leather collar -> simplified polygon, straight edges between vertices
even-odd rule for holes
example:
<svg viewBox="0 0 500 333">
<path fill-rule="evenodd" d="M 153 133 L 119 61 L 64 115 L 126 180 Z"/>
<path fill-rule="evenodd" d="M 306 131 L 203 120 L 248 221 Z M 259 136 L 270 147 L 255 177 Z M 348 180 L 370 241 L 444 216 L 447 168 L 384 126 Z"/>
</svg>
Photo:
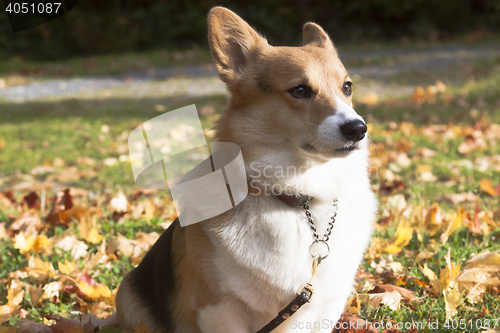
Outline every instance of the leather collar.
<svg viewBox="0 0 500 333">
<path fill-rule="evenodd" d="M 291 207 L 294 207 L 303 206 L 307 199 L 310 201 L 312 200 L 312 197 L 299 195 L 298 196 L 294 194 L 281 193 L 281 194 L 275 196 L 279 199 L 286 204 Z"/>
</svg>

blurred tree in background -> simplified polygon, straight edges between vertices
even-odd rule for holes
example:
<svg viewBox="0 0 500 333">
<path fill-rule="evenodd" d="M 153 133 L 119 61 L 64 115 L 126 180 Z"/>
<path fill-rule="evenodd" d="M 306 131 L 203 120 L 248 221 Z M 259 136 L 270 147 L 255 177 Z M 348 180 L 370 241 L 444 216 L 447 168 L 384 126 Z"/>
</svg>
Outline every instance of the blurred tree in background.
<svg viewBox="0 0 500 333">
<path fill-rule="evenodd" d="M 11 32 L 5 12 L 0 15 L 0 57 L 19 55 L 40 59 L 62 58 L 68 56 L 143 50 L 153 48 L 181 48 L 196 45 L 206 46 L 206 16 L 210 8 L 216 5 L 226 6 L 240 15 L 266 36 L 272 44 L 299 44 L 301 37 L 301 25 L 308 21 L 314 21 L 322 25 L 336 42 L 357 42 L 405 38 L 416 39 L 444 39 L 481 30 L 495 33 L 500 30 L 500 0 L 360 0 L 350 1 L 328 0 L 239 0 L 200 1 L 190 0 L 82 0 L 71 12 L 56 20 L 35 28 L 15 34 Z"/>
</svg>

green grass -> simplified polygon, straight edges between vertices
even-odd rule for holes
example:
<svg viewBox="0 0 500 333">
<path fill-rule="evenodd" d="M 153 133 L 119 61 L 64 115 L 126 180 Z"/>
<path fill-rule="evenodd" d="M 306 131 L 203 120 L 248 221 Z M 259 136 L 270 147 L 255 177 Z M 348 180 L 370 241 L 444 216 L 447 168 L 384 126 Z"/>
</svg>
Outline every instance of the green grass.
<svg viewBox="0 0 500 333">
<path fill-rule="evenodd" d="M 211 105 L 221 112 L 226 102 L 224 96 L 215 96 L 210 98 L 202 98 L 195 100 L 180 98 L 130 100 L 117 99 L 92 100 L 88 101 L 76 100 L 67 100 L 52 102 L 38 102 L 19 104 L 2 104 L 2 114 L 4 121 L 0 129 L 0 140 L 5 140 L 5 147 L 1 150 L 0 165 L 0 184 L 7 189 L 19 181 L 20 175 L 27 175 L 38 181 L 49 180 L 51 176 L 71 167 L 76 167 L 82 176 L 76 176 L 63 183 L 72 186 L 97 189 L 116 188 L 121 186 L 130 187 L 134 185 L 130 164 L 127 160 L 108 167 L 102 163 L 107 158 L 120 158 L 120 156 L 128 156 L 127 134 L 142 123 L 160 114 L 155 108 L 156 105 L 167 105 L 171 110 L 194 102 L 199 107 Z M 31 175 L 30 171 L 36 166 L 52 165 L 56 158 L 64 159 L 65 165 L 54 172 Z M 202 127 L 209 128 L 214 119 L 214 115 L 202 117 Z M 90 158 L 97 162 L 94 167 L 77 162 L 83 157 Z M 110 132 L 104 133 L 101 129 L 104 124 L 108 125 Z M 83 172 L 90 169 L 96 172 L 87 173 Z"/>
<path fill-rule="evenodd" d="M 17 196 L 25 195 L 34 187 L 40 196 L 37 186 L 46 181 L 60 187 L 78 187 L 97 193 L 100 201 L 87 198 L 84 204 L 103 208 L 98 220 L 98 232 L 108 240 L 120 234 L 132 240 L 138 232 L 162 232 L 161 223 L 167 220 L 163 217 L 133 219 L 129 216 L 117 224 L 106 207 L 108 200 L 120 191 L 128 195 L 136 189 L 128 160 L 119 158 L 128 154 L 127 139 L 129 132 L 143 122 L 160 114 L 157 106 L 162 105 L 170 110 L 193 103 L 199 108 L 213 105 L 216 114 L 202 117 L 202 126 L 208 129 L 226 105 L 227 95 L 217 95 L 196 99 L 184 96 L 129 98 L 114 89 L 110 98 L 79 97 L 20 103 L 0 102 L 2 121 L 0 125 L 0 148 L 0 182 L 1 191 L 14 189 L 22 183 L 28 184 L 27 188 L 14 191 Z M 434 124 L 472 126 L 481 121 L 486 124 L 500 123 L 500 72 L 497 60 L 475 65 L 477 76 L 472 80 L 462 80 L 457 86 L 451 86 L 434 100 L 418 104 L 405 97 L 382 99 L 376 106 L 367 106 L 356 100 L 356 110 L 374 124 L 373 142 L 380 150 L 374 152 L 374 157 L 385 160 L 390 152 L 401 152 L 397 144 L 398 140 L 408 140 L 413 144 L 406 153 L 412 162 L 407 166 L 400 166 L 392 160 L 382 163 L 379 173 L 372 173 L 372 183 L 377 187 L 386 181 L 377 176 L 385 169 L 389 169 L 407 186 L 403 191 L 379 195 L 381 214 L 390 209 L 388 202 L 394 194 L 403 194 L 408 207 L 413 207 L 417 221 L 420 207 L 429 208 L 434 202 L 438 202 L 444 214 L 456 212 L 462 205 L 472 217 L 476 207 L 489 214 L 499 211 L 500 199 L 484 193 L 479 187 L 479 179 L 490 178 L 495 186 L 500 180 L 500 172 L 491 169 L 484 172 L 465 166 L 464 161 L 474 162 L 476 157 L 500 154 L 500 146 L 489 139 L 485 149 L 464 156 L 457 150 L 464 137 L 444 138 L 440 135 L 430 137 L 423 134 L 420 128 Z M 362 267 L 369 273 L 378 275 L 370 265 L 372 259 L 400 262 L 405 268 L 404 276 L 428 281 L 414 261 L 417 255 L 435 242 L 434 255 L 420 264 L 426 263 L 437 275 L 443 266 L 449 248 L 454 264 L 462 263 L 472 255 L 486 249 L 491 251 L 500 250 L 500 228 L 491 228 L 489 235 L 473 235 L 464 225 L 451 236 L 444 245 L 439 242 L 439 233 L 433 236 L 415 227 L 412 238 L 402 251 L 390 256 L 381 250 L 373 259 L 368 252 Z M 11 72 L 26 72 L 28 76 L 39 67 L 44 69 L 36 79 L 64 76 L 107 74 L 114 71 L 119 72 L 172 64 L 164 61 L 166 53 L 159 53 L 153 57 L 147 56 L 141 63 L 141 55 L 126 55 L 117 59 L 105 57 L 69 60 L 61 63 L 39 64 L 16 60 L 0 65 L 0 77 Z M 446 328 L 446 311 L 443 297 L 437 297 L 410 279 L 404 287 L 415 292 L 420 304 L 404 304 L 399 311 L 393 311 L 386 306 L 375 308 L 365 307 L 361 309 L 361 316 L 373 321 L 390 319 L 397 322 L 428 321 L 439 323 L 439 332 L 457 332 L 453 327 Z M 472 304 L 463 297 L 456 319 L 476 320 L 486 307 L 489 311 L 480 320 L 500 319 L 500 301 L 498 291 L 485 294 L 480 302 Z M 28 318 L 39 321 L 47 314 L 68 316 L 79 302 L 74 295 L 65 293 L 58 304 L 46 301 L 36 306 L 30 304 L 30 297 L 26 296 L 22 304 L 29 313 Z M 118 286 L 125 273 L 136 264 L 129 257 L 119 257 L 108 266 L 95 266 L 96 281 L 105 284 L 112 290 Z M 0 280 L 6 278 L 10 272 L 26 267 L 28 259 L 13 247 L 12 239 L 0 240 Z M 388 240 L 393 238 L 400 219 L 393 212 L 389 223 L 374 234 L 375 239 Z M 447 194 L 472 192 L 478 196 L 478 201 L 454 204 L 444 199 Z M 73 260 L 69 253 L 59 253 L 41 257 L 57 267 L 58 263 Z M 48 237 L 64 234 L 79 234 L 76 226 L 71 223 L 68 227 L 58 227 L 47 232 Z M 20 214 L 13 207 L 0 210 L 0 222 L 8 224 Z M 424 166 L 428 166 L 437 180 L 426 182 L 420 180 L 418 170 Z M 436 151 L 436 156 L 426 160 L 419 157 L 419 148 L 428 148 Z M 5 283 L 0 283 L 0 305 L 6 304 L 7 290 Z M 404 121 L 414 124 L 416 130 L 409 135 L 399 125 Z M 43 165 L 54 166 L 53 170 L 36 174 L 31 170 Z M 431 81 L 433 73 L 424 73 L 414 84 Z M 202 52 L 188 61 L 196 62 L 205 61 L 206 54 Z M 380 282 L 394 283 L 390 275 L 380 275 Z M 104 163 L 107 158 L 117 158 L 119 162 L 109 167 Z M 95 66 L 87 70 L 81 67 L 88 61 L 96 61 Z M 90 253 L 98 252 L 99 245 L 88 243 Z M 481 332 L 481 329 L 467 326 L 464 332 Z M 82 162 L 83 157 L 94 160 L 96 164 L 90 165 Z M 65 66 L 73 68 L 66 74 L 58 72 Z M 64 165 L 58 167 L 55 159 L 63 159 Z M 11 324 L 20 319 L 18 315 L 10 320 Z M 109 132 L 103 131 L 103 125 L 109 126 Z M 83 266 L 81 259 L 77 264 Z"/>
</svg>

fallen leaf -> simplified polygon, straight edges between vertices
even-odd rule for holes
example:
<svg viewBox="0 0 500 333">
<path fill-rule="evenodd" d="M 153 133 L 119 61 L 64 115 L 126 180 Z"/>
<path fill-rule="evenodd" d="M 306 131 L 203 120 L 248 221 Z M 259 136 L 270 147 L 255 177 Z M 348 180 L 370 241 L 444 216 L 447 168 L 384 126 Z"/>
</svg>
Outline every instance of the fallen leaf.
<svg viewBox="0 0 500 333">
<path fill-rule="evenodd" d="M 148 326 L 144 324 L 144 322 L 142 318 L 140 324 L 136 327 L 134 329 L 133 333 L 152 333 Z"/>
<path fill-rule="evenodd" d="M 71 236 L 67 236 L 62 239 L 58 241 L 54 244 L 56 248 L 57 248 L 64 251 L 70 251 L 74 259 L 85 257 L 87 254 L 88 247 L 84 242 L 80 241 L 76 238 L 77 237 L 73 235 Z"/>
<path fill-rule="evenodd" d="M 492 196 L 496 196 L 500 195 L 500 194 L 496 188 L 494 187 L 492 182 L 491 179 L 488 179 L 484 178 L 479 181 L 479 185 L 482 191 L 486 192 L 487 193 Z"/>
<path fill-rule="evenodd" d="M 101 242 L 103 238 L 97 230 L 97 215 L 90 216 L 87 214 L 82 216 L 78 225 L 79 233 L 80 237 L 88 242 L 93 244 L 97 244 Z"/>
<path fill-rule="evenodd" d="M 392 263 L 388 263 L 387 265 L 394 273 L 399 274 L 403 274 L 405 270 L 405 269 L 401 263 L 397 262 L 390 262 Z"/>
<path fill-rule="evenodd" d="M 66 263 L 58 262 L 58 269 L 60 273 L 65 275 L 69 275 L 75 271 L 76 269 L 76 265 L 74 261 L 67 261 Z"/>
<path fill-rule="evenodd" d="M 23 197 L 23 203 L 24 201 L 27 205 L 29 209 L 38 208 L 40 207 L 40 203 L 39 201 L 40 199 L 36 193 L 32 191 L 27 195 Z"/>
<path fill-rule="evenodd" d="M 361 318 L 358 314 L 352 314 L 344 312 L 338 321 L 334 326 L 334 328 L 331 333 L 378 333 L 371 323 L 366 320 Z M 135 332 L 138 333 L 149 333 L 147 332 Z"/>
<path fill-rule="evenodd" d="M 58 299 L 59 297 L 59 293 L 62 289 L 62 283 L 59 281 L 54 281 L 45 285 L 43 288 L 43 293 L 41 296 L 42 299 L 53 299 L 54 297 Z"/>
<path fill-rule="evenodd" d="M 391 253 L 397 253 L 401 251 L 403 247 L 409 243 L 412 238 L 413 233 L 413 229 L 408 222 L 402 221 L 398 224 L 394 238 L 394 239 L 385 249 L 386 252 Z"/>
<path fill-rule="evenodd" d="M 418 180 L 425 182 L 433 182 L 437 181 L 437 177 L 430 171 L 424 171 L 420 173 L 418 177 Z"/>
<path fill-rule="evenodd" d="M 156 232 L 148 233 L 140 232 L 138 233 L 137 233 L 135 237 L 135 241 L 136 245 L 142 249 L 147 250 L 149 250 L 156 242 L 159 238 L 160 234 Z"/>
<path fill-rule="evenodd" d="M 12 234 L 19 232 L 23 232 L 27 234 L 37 235 L 44 227 L 43 223 L 38 216 L 32 216 L 26 215 L 28 216 L 23 216 L 15 220 L 9 227 L 9 233 Z"/>
<path fill-rule="evenodd" d="M 397 286 L 385 284 L 379 284 L 373 289 L 368 293 L 375 293 L 391 292 L 395 291 L 398 292 L 403 298 L 409 301 L 416 301 L 417 299 L 415 296 L 413 291 Z"/>
<path fill-rule="evenodd" d="M 96 300 L 102 297 L 108 298 L 112 296 L 110 289 L 106 285 L 96 282 L 87 272 L 79 276 L 78 287 L 84 295 L 91 299 Z"/>
<path fill-rule="evenodd" d="M 2 239 L 6 239 L 8 238 L 7 231 L 5 227 L 5 222 L 1 222 L 3 223 L 0 223 L 0 240 Z"/>
<path fill-rule="evenodd" d="M 427 266 L 425 263 L 423 267 L 420 267 L 420 269 L 425 276 L 429 279 L 430 283 L 433 287 L 433 290 L 435 294 L 439 294 L 439 290 L 438 285 L 439 287 L 439 281 L 435 273 L 428 267 Z"/>
<path fill-rule="evenodd" d="M 36 237 L 32 234 L 25 235 L 25 234 L 21 232 L 14 237 L 13 244 L 14 248 L 18 249 L 22 255 L 25 255 L 31 251 L 34 245 Z"/>
<path fill-rule="evenodd" d="M 425 217 L 424 224 L 425 230 L 428 232 L 430 236 L 434 236 L 438 230 L 442 227 L 443 217 L 441 213 L 441 209 L 439 205 L 437 203 L 433 203 L 433 204 L 429 209 Z"/>
<path fill-rule="evenodd" d="M 369 302 L 368 305 L 377 308 L 382 304 L 388 306 L 391 310 L 395 311 L 399 310 L 401 301 L 402 300 L 402 296 L 399 292 L 395 291 L 386 292 L 370 294 Z"/>
<path fill-rule="evenodd" d="M 42 286 L 38 286 L 36 287 L 32 285 L 29 285 L 28 288 L 28 292 L 31 298 L 32 303 L 36 305 L 39 301 L 43 292 Z"/>
<path fill-rule="evenodd" d="M 111 316 L 110 312 L 111 312 L 114 307 L 110 305 L 105 302 L 98 302 L 92 306 L 90 311 L 89 314 L 94 315 L 98 318 L 107 318 Z"/>
<path fill-rule="evenodd" d="M 6 305 L 2 306 L 0 306 L 0 324 L 6 321 L 10 318 L 10 314 L 12 309 L 10 306 Z"/>
<path fill-rule="evenodd" d="M 451 234 L 459 228 L 461 227 L 467 214 L 467 213 L 464 207 L 462 207 L 464 206 L 460 207 L 455 218 L 452 223 L 450 223 L 446 231 L 441 235 L 440 239 L 442 244 L 446 243 L 446 242 Z"/>
<path fill-rule="evenodd" d="M 46 325 L 28 320 L 29 319 L 21 319 L 18 324 L 18 326 L 17 333 L 53 333 L 52 329 L 50 328 Z"/>
<path fill-rule="evenodd" d="M 127 239 L 120 234 L 118 236 L 111 239 L 109 243 L 108 249 L 109 253 L 114 253 L 118 250 L 124 256 L 131 258 L 135 258 L 140 256 L 143 251 L 138 247 L 135 241 Z"/>
<path fill-rule="evenodd" d="M 467 192 L 469 193 L 450 193 L 445 195 L 444 197 L 454 204 L 456 204 L 467 201 L 477 201 L 479 197 L 473 193 L 471 192 Z"/>
<path fill-rule="evenodd" d="M 457 308 L 460 303 L 460 293 L 457 289 L 453 289 L 448 292 L 444 294 L 446 313 L 446 319 L 450 319 L 458 313 Z"/>
<path fill-rule="evenodd" d="M 54 277 L 56 274 L 53 265 L 49 262 L 45 262 L 40 258 L 32 255 L 28 261 L 28 266 L 27 270 L 29 275 L 39 280 L 45 280 L 50 277 Z"/>
</svg>

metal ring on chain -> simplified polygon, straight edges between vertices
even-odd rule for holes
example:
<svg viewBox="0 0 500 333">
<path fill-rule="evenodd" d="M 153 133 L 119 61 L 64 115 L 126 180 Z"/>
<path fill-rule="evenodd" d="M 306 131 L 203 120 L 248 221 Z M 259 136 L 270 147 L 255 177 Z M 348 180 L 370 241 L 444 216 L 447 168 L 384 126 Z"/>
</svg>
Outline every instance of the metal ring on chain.
<svg viewBox="0 0 500 333">
<path fill-rule="evenodd" d="M 330 221 L 325 232 L 324 236 L 320 239 L 314 222 L 312 218 L 312 215 L 310 211 L 309 202 L 313 198 L 311 197 L 300 194 L 305 200 L 303 206 L 305 213 L 307 219 L 309 223 L 313 238 L 313 242 L 310 246 L 310 253 L 314 259 L 315 255 L 320 255 L 319 262 L 324 259 L 329 255 L 330 251 L 329 246 L 327 242 L 329 239 L 336 220 L 337 213 L 338 207 L 338 200 L 336 197 L 333 201 L 333 205 L 335 209 L 334 215 L 332 216 Z M 313 253 L 313 246 L 316 244 L 321 244 L 321 243 L 326 245 L 326 255 L 321 255 L 321 253 Z"/>
<path fill-rule="evenodd" d="M 324 240 L 314 240 L 309 249 L 310 249 L 310 253 L 313 258 L 317 256 L 318 255 L 320 255 L 319 261 L 320 263 L 323 259 L 327 258 L 330 252 L 330 249 L 328 243 Z M 326 253 L 324 256 L 322 252 L 317 253 L 313 253 L 313 246 L 316 244 L 322 244 L 326 245 Z"/>
</svg>

